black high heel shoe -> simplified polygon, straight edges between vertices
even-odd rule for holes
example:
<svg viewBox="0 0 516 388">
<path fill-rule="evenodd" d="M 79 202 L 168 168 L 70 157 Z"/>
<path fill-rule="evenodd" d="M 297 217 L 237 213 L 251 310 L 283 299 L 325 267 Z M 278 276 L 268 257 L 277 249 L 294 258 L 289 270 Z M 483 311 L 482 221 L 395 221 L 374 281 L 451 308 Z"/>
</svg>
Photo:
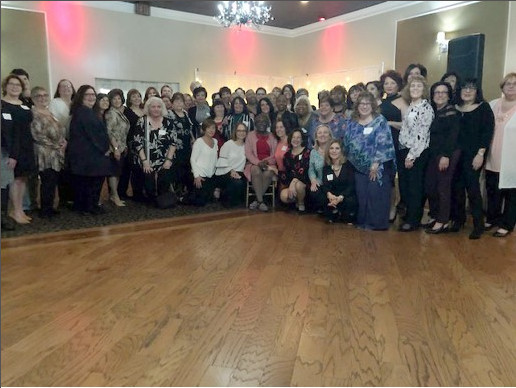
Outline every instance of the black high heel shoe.
<svg viewBox="0 0 516 388">
<path fill-rule="evenodd" d="M 429 229 L 434 227 L 434 226 L 437 221 L 434 219 L 432 219 L 432 220 L 422 225 L 425 229 Z"/>
<path fill-rule="evenodd" d="M 428 228 L 424 231 L 429 234 L 436 234 L 447 233 L 449 230 L 449 226 L 448 224 L 444 224 L 440 226 L 442 227 L 436 228 L 438 229 Z M 434 223 L 435 225 L 435 222 Z"/>
</svg>

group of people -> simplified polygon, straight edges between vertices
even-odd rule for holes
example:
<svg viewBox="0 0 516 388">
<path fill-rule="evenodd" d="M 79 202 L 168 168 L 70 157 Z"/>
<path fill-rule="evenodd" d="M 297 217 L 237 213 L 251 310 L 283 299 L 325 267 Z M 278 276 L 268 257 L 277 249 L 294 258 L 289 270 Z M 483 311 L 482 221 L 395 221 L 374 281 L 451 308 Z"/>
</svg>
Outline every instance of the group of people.
<svg viewBox="0 0 516 388">
<path fill-rule="evenodd" d="M 174 193 L 182 203 L 201 206 L 217 198 L 227 207 L 240 206 L 245 202 L 246 189 L 249 184 L 257 197 L 248 207 L 253 210 L 267 211 L 270 205 L 263 200 L 265 194 L 275 180 L 281 203 L 301 213 L 312 212 L 323 214 L 330 223 L 342 221 L 365 229 L 386 230 L 398 216 L 402 218 L 398 231 L 410 232 L 424 226 L 429 234 L 460 231 L 466 221 L 466 193 L 473 220 L 471 239 L 478 239 L 485 230 L 495 228 L 494 236 L 505 237 L 513 230 L 516 222 L 516 168 L 509 153 L 516 141 L 516 73 L 507 73 L 500 85 L 502 97 L 489 103 L 484 100 L 481 86 L 476 79 L 461 79 L 457 73 L 448 73 L 428 88 L 426 67 L 412 63 L 403 75 L 393 70 L 386 71 L 379 80 L 354 85 L 348 90 L 340 85 L 318 94 L 318 109 L 312 106 L 306 89 L 295 90 L 292 85 L 273 89 L 268 95 L 264 88 L 232 91 L 226 86 L 211 95 L 211 105 L 207 102 L 208 91 L 198 83 L 191 84 L 192 95 L 175 92 L 166 84 L 159 90 L 149 87 L 143 97 L 138 90 L 113 89 L 107 94 L 97 93 L 92 85 L 82 85 L 76 90 L 69 80 L 59 80 L 53 99 L 43 87 L 30 88 L 29 74 L 17 68 L 2 81 L 2 228 L 9 228 L 9 218 L 21 225 L 32 221 L 24 211 L 23 200 L 26 186 L 33 195 L 39 178 L 40 216 L 52 218 L 57 214 L 56 191 L 61 202 L 73 202 L 73 209 L 83 214 L 99 214 L 105 211 L 98 202 L 103 184 L 107 178 L 110 200 L 117 206 L 125 206 L 127 199 L 159 204 L 161 197 Z M 485 169 L 488 208 L 484 212 L 480 174 Z M 426 200 L 429 204 L 429 223 L 421 225 Z"/>
</svg>

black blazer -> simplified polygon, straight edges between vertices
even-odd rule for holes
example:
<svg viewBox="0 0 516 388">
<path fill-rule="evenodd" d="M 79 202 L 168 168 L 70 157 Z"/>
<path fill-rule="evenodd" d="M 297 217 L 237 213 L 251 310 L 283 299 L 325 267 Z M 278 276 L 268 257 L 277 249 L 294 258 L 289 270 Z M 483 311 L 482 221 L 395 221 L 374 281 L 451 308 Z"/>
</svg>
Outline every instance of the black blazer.
<svg viewBox="0 0 516 388">
<path fill-rule="evenodd" d="M 79 106 L 71 118 L 69 140 L 67 148 L 67 154 L 69 158 L 70 168 L 73 174 L 84 176 L 109 176 L 114 174 L 114 163 L 109 156 L 105 155 L 109 148 L 109 139 L 106 126 L 96 115 L 93 110 L 84 106 Z"/>
</svg>

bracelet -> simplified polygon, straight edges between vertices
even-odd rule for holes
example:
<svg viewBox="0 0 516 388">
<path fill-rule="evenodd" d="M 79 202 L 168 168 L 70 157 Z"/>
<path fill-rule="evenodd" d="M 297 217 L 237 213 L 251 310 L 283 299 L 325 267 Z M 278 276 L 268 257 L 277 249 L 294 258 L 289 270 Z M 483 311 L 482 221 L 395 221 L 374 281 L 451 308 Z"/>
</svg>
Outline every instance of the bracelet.
<svg viewBox="0 0 516 388">
<path fill-rule="evenodd" d="M 165 161 L 170 161 L 172 164 L 173 160 L 173 159 L 166 157 L 165 156 Z"/>
<path fill-rule="evenodd" d="M 145 159 L 141 159 L 141 161 L 142 163 L 146 161 L 148 161 L 148 160 L 146 157 Z"/>
</svg>

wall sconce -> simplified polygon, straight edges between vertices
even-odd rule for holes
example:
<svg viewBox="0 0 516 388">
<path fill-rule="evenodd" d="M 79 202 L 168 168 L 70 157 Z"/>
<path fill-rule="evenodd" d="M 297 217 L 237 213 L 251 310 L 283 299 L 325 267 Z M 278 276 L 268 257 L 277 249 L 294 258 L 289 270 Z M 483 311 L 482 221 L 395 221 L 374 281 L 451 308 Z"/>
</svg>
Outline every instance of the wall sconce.
<svg viewBox="0 0 516 388">
<path fill-rule="evenodd" d="M 438 45 L 440 55 L 442 53 L 447 53 L 448 51 L 448 44 L 449 40 L 446 39 L 445 32 L 441 31 L 437 33 L 437 37 L 436 42 Z"/>
</svg>

